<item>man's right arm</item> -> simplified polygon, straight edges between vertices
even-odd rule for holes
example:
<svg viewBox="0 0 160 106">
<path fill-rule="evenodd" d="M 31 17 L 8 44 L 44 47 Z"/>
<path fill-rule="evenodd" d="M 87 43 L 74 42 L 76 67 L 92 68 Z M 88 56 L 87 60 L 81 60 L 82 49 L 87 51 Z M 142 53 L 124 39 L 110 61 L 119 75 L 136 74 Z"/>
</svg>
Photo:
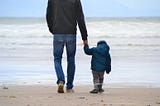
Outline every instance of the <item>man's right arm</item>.
<svg viewBox="0 0 160 106">
<path fill-rule="evenodd" d="M 86 41 L 88 36 L 86 27 L 85 22 L 84 16 L 81 3 L 80 0 L 77 0 L 76 5 L 76 17 L 78 24 L 81 34 L 83 42 L 84 41 Z"/>
</svg>

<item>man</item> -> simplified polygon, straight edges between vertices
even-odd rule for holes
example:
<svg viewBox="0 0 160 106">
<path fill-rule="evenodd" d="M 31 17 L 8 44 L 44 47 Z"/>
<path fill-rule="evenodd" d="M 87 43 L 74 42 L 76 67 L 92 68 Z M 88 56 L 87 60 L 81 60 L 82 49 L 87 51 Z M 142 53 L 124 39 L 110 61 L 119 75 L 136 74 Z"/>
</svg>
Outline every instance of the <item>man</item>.
<svg viewBox="0 0 160 106">
<path fill-rule="evenodd" d="M 83 44 L 88 44 L 87 38 L 88 36 L 84 18 L 84 16 L 80 0 L 48 0 L 48 2 L 46 18 L 49 29 L 50 32 L 54 35 L 53 38 L 53 47 L 54 53 L 53 51 L 54 59 L 54 64 L 57 77 L 58 91 L 58 93 L 64 93 L 63 86 L 64 88 L 65 80 L 65 76 L 62 67 L 62 63 L 61 65 L 63 50 L 64 46 L 66 46 L 67 60 L 67 75 L 66 92 L 70 93 L 74 92 L 73 87 L 73 83 L 75 72 L 75 60 L 76 46 L 76 42 L 77 22 L 81 33 L 82 41 L 83 39 Z"/>
</svg>

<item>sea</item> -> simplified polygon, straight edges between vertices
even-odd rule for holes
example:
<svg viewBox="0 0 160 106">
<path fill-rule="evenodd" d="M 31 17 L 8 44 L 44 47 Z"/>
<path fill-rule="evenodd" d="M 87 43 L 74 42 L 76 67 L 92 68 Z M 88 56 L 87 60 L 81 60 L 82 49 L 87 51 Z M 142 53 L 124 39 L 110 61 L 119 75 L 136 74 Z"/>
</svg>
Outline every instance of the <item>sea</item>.
<svg viewBox="0 0 160 106">
<path fill-rule="evenodd" d="M 110 47 L 110 51 L 112 62 L 112 70 L 110 74 L 104 74 L 104 86 L 107 87 L 160 87 L 160 22 L 160 17 L 130 17 L 128 18 L 86 18 L 86 23 L 88 34 L 88 38 L 89 46 L 92 47 L 96 46 L 97 42 L 100 40 L 106 40 Z M 0 19 L 0 85 L 52 85 L 56 85 L 57 78 L 55 72 L 53 58 L 53 35 L 49 33 L 45 18 L 20 18 L 4 17 Z M 93 85 L 92 79 L 92 75 L 90 67 L 91 56 L 86 55 L 83 50 L 83 44 L 80 32 L 77 26 L 77 41 L 76 64 L 76 71 L 75 76 L 74 85 Z M 66 73 L 67 65 L 65 48 L 64 50 L 63 59 L 62 63 L 65 75 L 67 77 Z"/>
</svg>

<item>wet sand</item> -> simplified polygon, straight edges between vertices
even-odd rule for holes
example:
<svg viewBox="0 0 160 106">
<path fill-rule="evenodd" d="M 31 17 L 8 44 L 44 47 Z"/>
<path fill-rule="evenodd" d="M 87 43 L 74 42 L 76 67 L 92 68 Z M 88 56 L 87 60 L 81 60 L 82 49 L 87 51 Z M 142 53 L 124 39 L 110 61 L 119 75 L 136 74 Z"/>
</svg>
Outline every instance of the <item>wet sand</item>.
<svg viewBox="0 0 160 106">
<path fill-rule="evenodd" d="M 30 86 L 28 85 L 24 86 L 20 86 L 14 85 L 16 86 L 5 86 L 7 87 L 1 86 L 0 89 L 0 106 L 160 106 L 160 88 L 147 88 L 139 87 L 135 88 L 131 87 L 125 88 L 104 88 L 105 92 L 100 94 L 90 94 L 89 91 L 92 90 L 92 86 L 76 86 L 74 87 L 75 93 L 69 94 L 71 93 L 58 94 L 57 91 L 57 86 L 52 86 L 36 85 Z"/>
</svg>

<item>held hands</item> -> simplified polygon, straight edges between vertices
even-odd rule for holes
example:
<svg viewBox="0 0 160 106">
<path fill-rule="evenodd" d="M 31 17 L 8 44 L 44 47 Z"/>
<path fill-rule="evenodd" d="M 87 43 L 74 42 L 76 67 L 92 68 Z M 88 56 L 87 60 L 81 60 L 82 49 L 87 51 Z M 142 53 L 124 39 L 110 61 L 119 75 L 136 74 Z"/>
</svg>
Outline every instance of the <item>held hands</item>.
<svg viewBox="0 0 160 106">
<path fill-rule="evenodd" d="M 88 45 L 88 40 L 84 40 L 83 43 L 83 45 Z"/>
</svg>

